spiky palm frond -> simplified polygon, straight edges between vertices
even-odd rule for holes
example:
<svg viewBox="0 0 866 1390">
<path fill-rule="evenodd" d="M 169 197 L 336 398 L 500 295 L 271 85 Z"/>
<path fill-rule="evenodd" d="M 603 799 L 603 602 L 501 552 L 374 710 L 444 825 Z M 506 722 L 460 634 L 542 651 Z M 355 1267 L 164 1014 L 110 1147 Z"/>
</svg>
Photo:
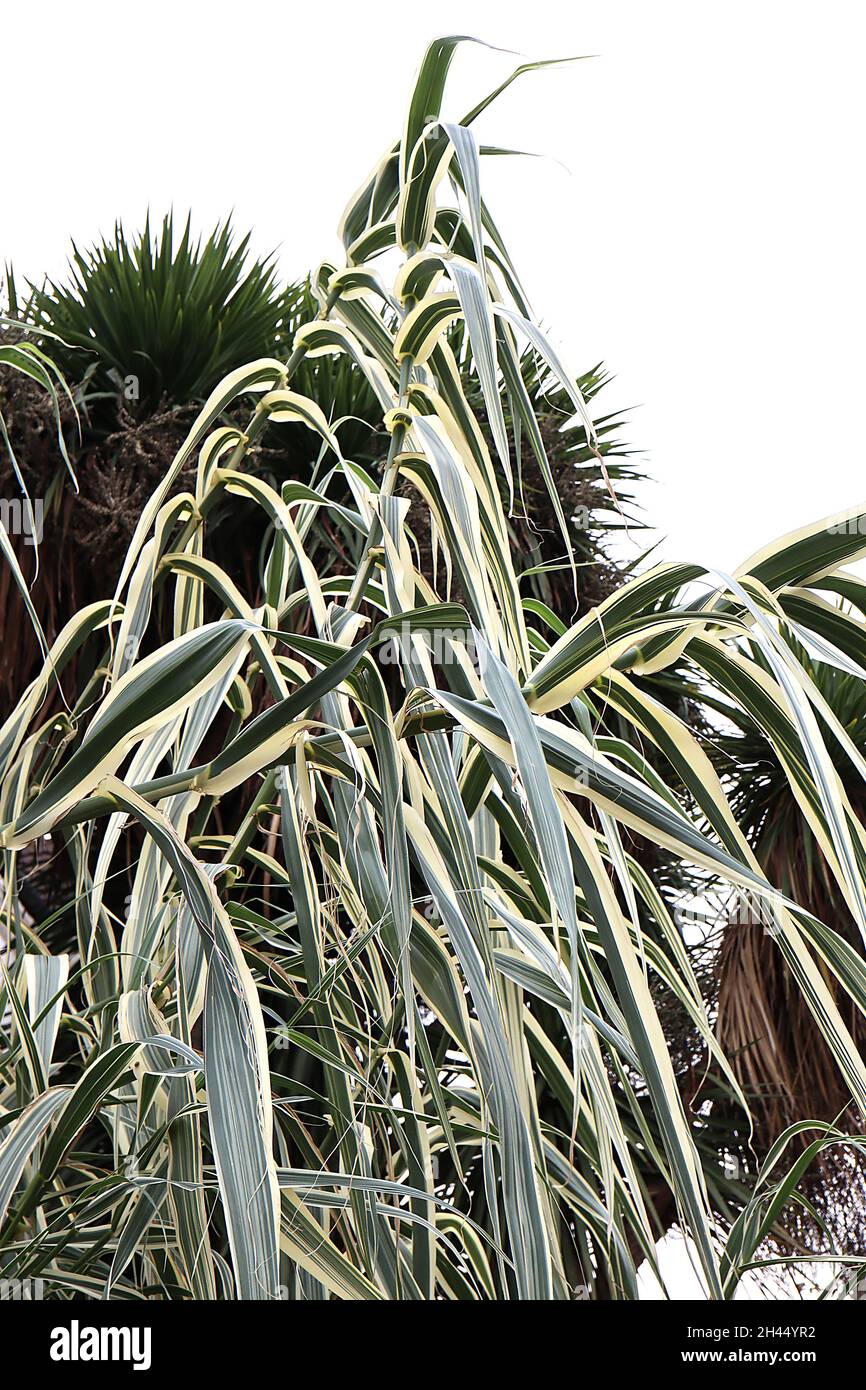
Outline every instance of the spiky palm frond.
<svg viewBox="0 0 866 1390">
<path fill-rule="evenodd" d="M 90 398 L 123 399 L 135 414 L 147 415 L 163 404 L 185 404 L 204 397 L 214 381 L 249 359 L 272 353 L 287 309 L 272 260 L 250 262 L 248 234 L 236 244 L 230 221 L 216 227 L 206 240 L 193 238 L 188 218 L 178 238 L 170 212 L 156 231 L 147 216 L 143 230 L 130 238 L 118 222 L 113 236 L 83 251 L 73 244 L 70 281 L 31 287 L 31 297 L 23 312 L 34 325 L 59 336 L 58 359 L 72 380 L 85 383 Z"/>
</svg>

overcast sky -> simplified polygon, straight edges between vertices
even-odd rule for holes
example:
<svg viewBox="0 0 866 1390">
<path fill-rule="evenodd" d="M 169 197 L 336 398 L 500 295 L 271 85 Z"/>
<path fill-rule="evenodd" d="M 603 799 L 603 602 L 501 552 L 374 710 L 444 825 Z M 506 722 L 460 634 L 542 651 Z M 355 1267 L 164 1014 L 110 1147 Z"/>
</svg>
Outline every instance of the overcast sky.
<svg viewBox="0 0 866 1390">
<path fill-rule="evenodd" d="M 63 272 L 70 235 L 86 244 L 121 216 L 132 226 L 174 204 L 204 229 L 231 210 L 259 251 L 277 250 L 287 276 L 337 252 L 335 228 L 343 203 L 398 128 L 412 76 L 426 41 L 438 33 L 466 32 L 533 57 L 593 53 L 593 61 L 524 78 L 485 117 L 484 140 L 550 155 L 542 160 L 487 161 L 487 194 L 536 307 L 578 371 L 602 358 L 615 376 L 606 402 L 633 409 L 628 431 L 656 480 L 644 496 L 649 518 L 665 533 L 664 553 L 730 569 L 774 535 L 862 499 L 865 492 L 859 418 L 864 367 L 863 60 L 866 7 L 853 3 L 805 4 L 767 0 L 696 5 L 685 0 L 607 0 L 602 4 L 462 0 L 427 6 L 389 0 L 301 6 L 268 0 L 55 4 L 44 2 L 3 12 L 4 159 L 0 254 L 29 278 Z M 514 61 L 472 45 L 458 54 L 448 109 L 455 118 Z"/>
</svg>

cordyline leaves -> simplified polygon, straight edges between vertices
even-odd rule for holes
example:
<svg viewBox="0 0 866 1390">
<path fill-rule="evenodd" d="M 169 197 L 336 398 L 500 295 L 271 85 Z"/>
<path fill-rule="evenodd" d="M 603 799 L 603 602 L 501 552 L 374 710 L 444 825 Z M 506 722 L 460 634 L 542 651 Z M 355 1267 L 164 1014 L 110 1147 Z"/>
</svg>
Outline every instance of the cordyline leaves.
<svg viewBox="0 0 866 1390">
<path fill-rule="evenodd" d="M 717 1045 L 691 964 L 641 846 L 649 845 L 757 900 L 860 1113 L 866 1108 L 866 1069 L 836 1004 L 841 993 L 866 1006 L 866 969 L 846 940 L 765 879 L 702 746 L 684 721 L 650 692 L 645 677 L 684 664 L 756 722 L 772 745 L 857 922 L 866 917 L 866 840 L 823 741 L 846 738 L 797 660 L 790 625 L 856 679 L 866 679 L 863 627 L 847 606 L 859 584 L 842 569 L 866 550 L 859 508 L 772 543 L 729 580 L 684 563 L 642 572 L 566 631 L 551 614 L 552 647 L 536 629 L 545 607 L 522 591 L 508 530 L 514 420 L 537 454 L 570 555 L 572 547 L 519 361 L 525 343 L 594 437 L 582 398 L 558 353 L 535 325 L 480 189 L 483 155 L 470 128 L 496 92 L 458 124 L 441 119 L 445 79 L 458 38 L 430 45 L 402 133 L 349 204 L 341 224 L 347 267 L 323 266 L 313 279 L 320 315 L 298 332 L 289 361 L 257 360 L 216 385 L 173 465 L 143 511 L 113 594 L 72 619 L 0 732 L 0 839 L 7 951 L 0 995 L 0 1268 L 18 1278 L 36 1269 L 54 1294 L 260 1299 L 567 1299 L 581 1290 L 635 1298 L 638 1265 L 655 1261 L 659 1185 L 690 1238 L 706 1296 L 729 1297 L 793 1191 L 803 1156 L 769 1200 L 765 1170 L 752 1196 L 724 1184 L 705 1114 L 686 1094 L 656 1005 L 663 987 L 688 1017 L 708 1065 L 746 1115 L 746 1101 Z M 389 455 L 377 480 L 344 455 L 330 405 L 294 391 L 291 378 L 305 355 L 348 355 L 379 401 Z M 259 588 L 244 594 L 208 555 L 210 524 L 238 498 L 262 510 L 268 529 Z M 250 469 L 254 441 L 286 421 L 303 424 L 326 470 L 277 490 Z M 17 891 L 44 837 L 67 866 L 68 901 L 39 921 L 27 916 Z M 357 561 L 320 571 L 310 525 L 316 512 L 330 516 Z M 400 480 L 428 511 L 438 565 L 421 568 Z M 259 397 L 245 430 L 219 424 L 224 409 L 247 392 Z M 174 482 L 198 452 L 195 488 L 173 496 Z M 73 694 L 73 657 L 92 653 L 84 689 Z M 377 257 L 397 247 L 404 255 L 389 286 Z M 466 358 L 458 363 L 445 331 L 463 324 Z M 43 714 L 58 682 L 66 697 L 63 716 Z"/>
</svg>

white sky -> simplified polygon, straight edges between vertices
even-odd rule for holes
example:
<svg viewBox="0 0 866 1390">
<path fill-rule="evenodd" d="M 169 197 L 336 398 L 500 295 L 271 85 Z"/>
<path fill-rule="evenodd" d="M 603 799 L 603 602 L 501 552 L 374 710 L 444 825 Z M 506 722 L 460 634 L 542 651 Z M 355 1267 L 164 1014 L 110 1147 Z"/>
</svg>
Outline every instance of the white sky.
<svg viewBox="0 0 866 1390">
<path fill-rule="evenodd" d="M 488 197 L 537 309 L 578 371 L 602 358 L 617 378 L 606 394 L 610 406 L 636 406 L 628 431 L 657 481 L 645 496 L 649 516 L 668 535 L 662 553 L 730 568 L 775 535 L 862 499 L 863 447 L 856 434 L 866 362 L 863 169 L 865 7 L 854 3 L 801 4 L 793 0 L 571 4 L 439 0 L 435 8 L 390 0 L 305 6 L 260 0 L 237 4 L 150 0 L 146 7 L 92 1 L 7 7 L 3 20 L 4 161 L 0 251 L 23 277 L 63 272 L 71 234 L 87 243 L 121 216 L 135 227 L 146 210 L 188 209 L 203 229 L 234 208 L 238 229 L 252 228 L 256 250 L 278 248 L 288 276 L 337 251 L 334 229 L 344 202 L 398 128 L 411 78 L 427 39 L 439 33 L 466 32 L 534 57 L 586 53 L 600 56 L 562 71 L 527 75 L 488 114 L 481 132 L 487 141 L 552 155 L 549 160 L 487 161 Z M 450 113 L 457 116 L 505 70 L 511 59 L 468 45 L 456 60 Z"/>
</svg>

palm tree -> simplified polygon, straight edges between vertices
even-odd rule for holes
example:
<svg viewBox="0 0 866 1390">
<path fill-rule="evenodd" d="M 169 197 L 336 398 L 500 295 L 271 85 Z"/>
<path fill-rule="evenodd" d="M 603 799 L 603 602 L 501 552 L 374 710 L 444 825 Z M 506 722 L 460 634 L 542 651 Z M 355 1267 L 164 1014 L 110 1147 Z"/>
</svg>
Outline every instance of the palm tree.
<svg viewBox="0 0 866 1390">
<path fill-rule="evenodd" d="M 743 1163 L 749 1163 L 748 1147 L 764 1156 L 786 1127 L 805 1118 L 835 1125 L 848 1134 L 863 1131 L 863 1113 L 855 1104 L 780 957 L 767 916 L 729 900 L 717 958 L 717 1035 L 749 1100 L 756 1130 L 740 1152 Z M 791 795 L 789 779 L 778 748 L 759 721 L 726 701 L 708 701 L 722 720 L 710 744 L 718 770 L 727 783 L 729 800 L 767 878 L 821 922 L 833 927 L 856 957 L 862 959 L 864 942 L 826 842 L 817 839 L 815 821 Z M 814 1210 L 799 1206 L 789 1213 L 794 1238 L 825 1251 L 830 1241 L 849 1249 L 861 1245 L 866 1234 L 866 1170 L 858 1151 L 847 1146 L 827 1150 L 805 1187 Z M 863 777 L 857 761 L 866 751 L 866 689 L 859 677 L 814 655 L 791 632 L 787 638 L 819 700 L 831 711 L 854 756 L 818 714 L 830 764 L 857 825 L 863 825 L 866 808 Z M 829 974 L 828 986 L 861 1053 L 866 1040 L 862 1013 Z M 845 576 L 838 591 L 855 623 L 863 622 L 864 586 Z M 814 1131 L 803 1133 L 802 1147 L 814 1138 Z M 798 612 L 796 598 L 789 601 L 793 617 Z"/>
</svg>

